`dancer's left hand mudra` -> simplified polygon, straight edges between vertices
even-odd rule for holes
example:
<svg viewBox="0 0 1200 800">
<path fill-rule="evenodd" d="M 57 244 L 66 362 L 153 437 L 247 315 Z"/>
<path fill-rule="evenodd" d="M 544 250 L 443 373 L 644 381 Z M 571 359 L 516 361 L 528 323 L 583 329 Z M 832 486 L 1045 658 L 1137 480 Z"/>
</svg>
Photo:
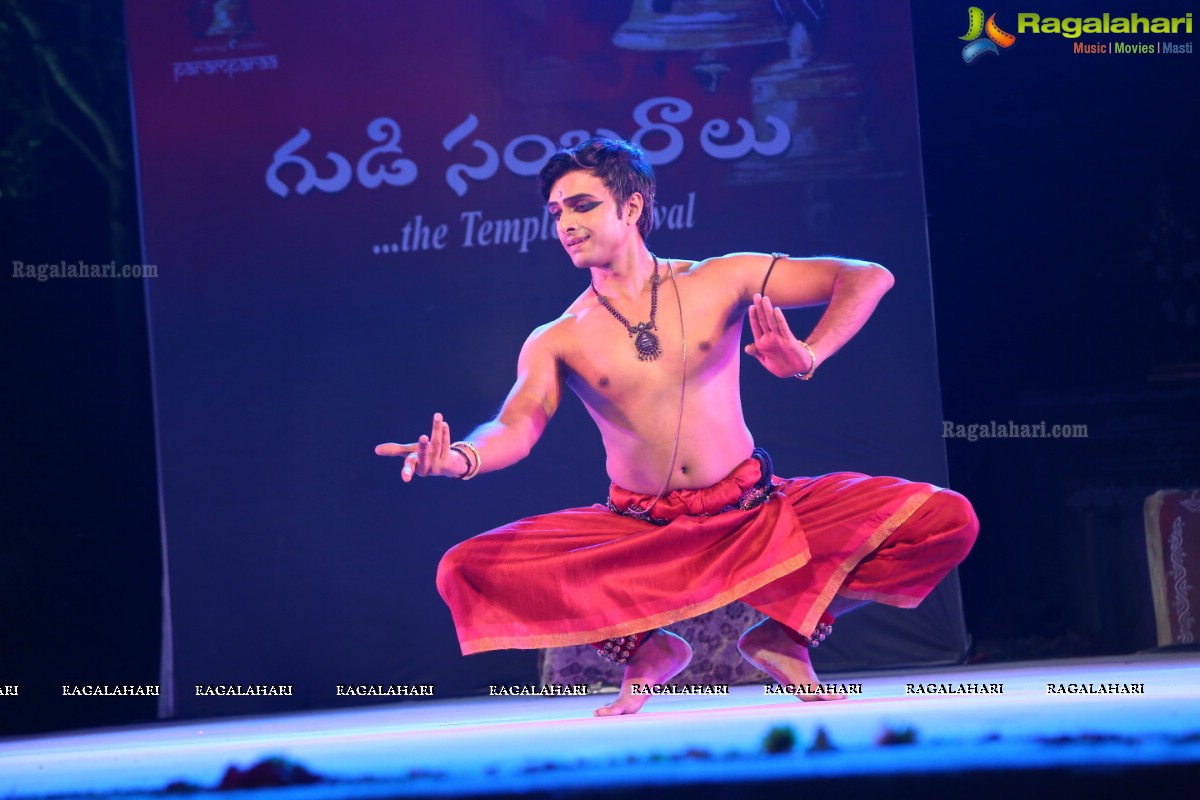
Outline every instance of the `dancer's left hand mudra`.
<svg viewBox="0 0 1200 800">
<path fill-rule="evenodd" d="M 404 482 L 410 482 L 415 475 L 422 477 L 437 476 L 458 478 L 462 476 L 470 466 L 462 454 L 452 449 L 449 427 L 439 412 L 433 415 L 431 434 L 420 436 L 416 443 L 408 444 L 387 443 L 378 445 L 375 449 L 377 455 L 392 457 L 405 457 L 401 477 Z"/>
<path fill-rule="evenodd" d="M 790 377 L 803 373 L 808 373 L 814 366 L 810 352 L 792 333 L 787 323 L 782 309 L 773 306 L 769 298 L 756 293 L 748 313 L 754 342 L 745 347 L 745 352 L 754 357 L 770 372 L 778 377 Z"/>
</svg>

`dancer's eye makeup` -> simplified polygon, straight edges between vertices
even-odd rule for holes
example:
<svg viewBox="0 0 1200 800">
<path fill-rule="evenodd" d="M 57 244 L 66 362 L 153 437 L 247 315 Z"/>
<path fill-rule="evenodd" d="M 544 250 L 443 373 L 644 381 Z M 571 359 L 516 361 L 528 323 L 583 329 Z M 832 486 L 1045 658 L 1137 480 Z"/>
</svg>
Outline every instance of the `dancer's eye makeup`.
<svg viewBox="0 0 1200 800">
<path fill-rule="evenodd" d="M 593 199 L 589 196 L 585 198 L 581 197 L 576 197 L 568 198 L 563 201 L 565 206 L 579 213 L 585 213 L 601 205 L 605 201 Z M 563 208 L 555 202 L 548 207 L 551 218 L 556 221 L 560 218 L 563 212 Z"/>
</svg>

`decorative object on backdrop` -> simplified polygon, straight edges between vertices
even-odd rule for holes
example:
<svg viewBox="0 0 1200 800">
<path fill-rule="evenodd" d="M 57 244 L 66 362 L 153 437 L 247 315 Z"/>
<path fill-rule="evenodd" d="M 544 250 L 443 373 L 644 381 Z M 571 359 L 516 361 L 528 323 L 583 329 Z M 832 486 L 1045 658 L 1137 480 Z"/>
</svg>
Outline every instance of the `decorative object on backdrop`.
<svg viewBox="0 0 1200 800">
<path fill-rule="evenodd" d="M 784 120 L 792 133 L 791 145 L 783 155 L 767 159 L 755 154 L 737 163 L 730 178 L 731 182 L 752 184 L 847 177 L 865 173 L 869 159 L 875 149 L 866 132 L 866 118 L 861 106 L 862 83 L 858 70 L 851 64 L 818 62 L 812 35 L 820 31 L 825 21 L 825 10 L 822 6 L 822 12 L 805 21 L 795 21 L 788 38 L 788 57 L 765 66 L 751 76 L 754 125 L 759 132 L 767 129 L 766 118 L 771 116 Z"/>
<path fill-rule="evenodd" d="M 1196 614 L 1200 604 L 1200 489 L 1186 490 L 1161 490 L 1145 500 L 1145 532 L 1159 646 L 1178 645 L 1194 645 L 1197 640 Z"/>
<path fill-rule="evenodd" d="M 750 76 L 753 130 L 762 142 L 771 139 L 773 123 L 783 122 L 791 133 L 789 147 L 781 154 L 754 153 L 737 161 L 728 179 L 733 184 L 755 184 L 868 176 L 868 162 L 875 149 L 866 132 L 866 120 L 860 104 L 862 89 L 858 70 L 851 64 L 815 63 L 814 37 L 825 27 L 829 11 L 827 2 L 767 2 L 763 0 L 720 2 L 713 0 L 636 0 L 629 17 L 614 33 L 613 42 L 620 47 L 637 50 L 694 51 L 700 53 L 693 71 L 706 91 L 715 92 L 731 67 L 717 57 L 722 48 L 787 43 L 788 57 L 766 65 Z M 822 186 L 809 186 L 811 210 L 804 220 L 811 231 L 823 230 L 832 211 Z"/>
<path fill-rule="evenodd" d="M 793 56 L 766 66 L 751 77 L 755 130 L 766 130 L 765 117 L 774 116 L 784 120 L 792 132 L 791 146 L 781 156 L 767 158 L 754 154 L 735 164 L 731 180 L 736 183 L 762 183 L 846 177 L 864 173 L 875 149 L 866 132 L 866 120 L 860 106 L 861 82 L 857 70 L 851 64 L 810 64 L 811 52 L 801 49 Z"/>
<path fill-rule="evenodd" d="M 724 48 L 785 42 L 788 36 L 788 24 L 777 3 L 766 0 L 636 0 L 627 21 L 614 33 L 613 44 L 626 49 L 660 51 L 697 51 L 698 59 L 692 70 L 700 84 L 708 91 L 715 92 L 731 66 L 719 59 L 717 51 Z"/>
</svg>

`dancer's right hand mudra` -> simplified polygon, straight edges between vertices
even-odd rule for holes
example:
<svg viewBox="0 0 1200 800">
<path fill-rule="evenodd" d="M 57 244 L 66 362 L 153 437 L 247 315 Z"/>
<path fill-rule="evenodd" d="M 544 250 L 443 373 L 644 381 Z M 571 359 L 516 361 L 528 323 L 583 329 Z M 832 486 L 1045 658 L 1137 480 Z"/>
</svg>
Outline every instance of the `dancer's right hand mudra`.
<svg viewBox="0 0 1200 800">
<path fill-rule="evenodd" d="M 448 424 L 444 420 L 441 414 L 437 413 L 433 417 L 432 429 L 430 435 L 421 435 L 416 443 L 408 444 L 387 443 L 378 445 L 375 449 L 376 455 L 392 457 L 405 457 L 401 475 L 403 482 L 410 482 L 415 474 L 420 477 L 437 476 L 457 478 L 462 476 L 470 467 L 462 453 L 450 449 L 451 441 Z"/>
</svg>

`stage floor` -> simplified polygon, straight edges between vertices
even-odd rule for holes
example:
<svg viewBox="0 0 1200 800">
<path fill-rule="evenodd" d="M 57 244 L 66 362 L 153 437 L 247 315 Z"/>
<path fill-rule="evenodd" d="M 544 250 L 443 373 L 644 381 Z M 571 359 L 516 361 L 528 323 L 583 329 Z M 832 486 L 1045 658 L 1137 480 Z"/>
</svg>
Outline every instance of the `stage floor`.
<svg viewBox="0 0 1200 800">
<path fill-rule="evenodd" d="M 198 721 L 0 741 L 0 797 L 15 798 L 50 795 L 164 793 L 170 783 L 214 790 L 230 764 L 244 769 L 269 756 L 282 756 L 325 778 L 319 785 L 255 791 L 254 798 L 474 796 L 553 792 L 555 796 L 608 796 L 650 786 L 652 797 L 748 797 L 800 781 L 956 776 L 986 776 L 1065 769 L 1077 776 L 1092 771 L 1103 783 L 1127 770 L 1142 776 L 1161 770 L 1177 775 L 1200 773 L 1200 653 L 1180 653 L 980 667 L 826 676 L 828 682 L 861 684 L 862 694 L 837 703 L 802 703 L 752 687 L 734 687 L 728 695 L 657 696 L 636 716 L 597 719 L 590 711 L 612 697 L 493 697 L 406 703 L 349 710 Z M 965 684 L 1003 685 L 1003 693 L 912 694 L 908 684 L 936 684 L 939 691 Z M 763 748 L 770 730 L 783 726 L 794 733 L 794 747 L 772 755 Z M 1115 689 L 1116 693 L 1078 693 L 1082 684 Z M 822 728 L 832 749 L 812 749 Z M 1069 692 L 1073 683 L 1077 693 L 1051 693 L 1048 684 Z M 775 740 L 786 748 L 788 735 L 776 733 Z"/>
</svg>

